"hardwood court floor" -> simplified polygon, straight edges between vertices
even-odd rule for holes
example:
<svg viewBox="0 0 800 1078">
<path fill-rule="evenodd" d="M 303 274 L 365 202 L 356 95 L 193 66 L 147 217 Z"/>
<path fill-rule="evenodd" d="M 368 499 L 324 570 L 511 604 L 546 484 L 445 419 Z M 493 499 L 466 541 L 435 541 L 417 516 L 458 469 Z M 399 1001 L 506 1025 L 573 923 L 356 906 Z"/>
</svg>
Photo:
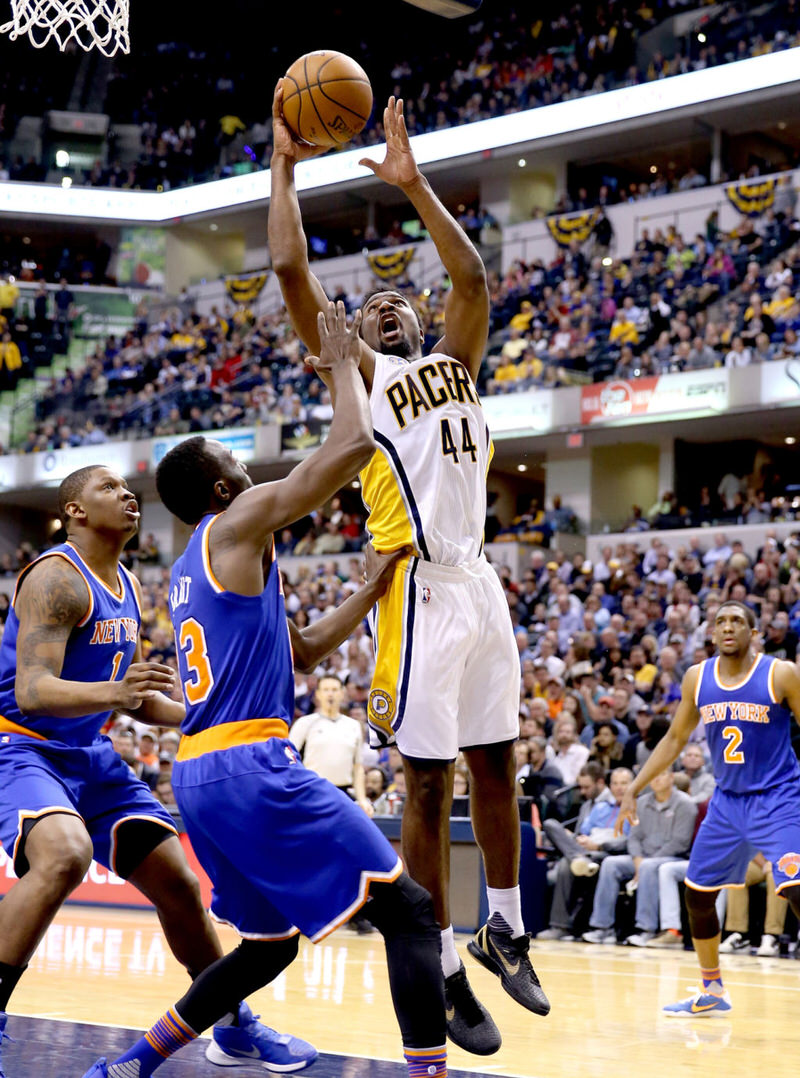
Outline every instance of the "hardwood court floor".
<svg viewBox="0 0 800 1078">
<path fill-rule="evenodd" d="M 523 1076 L 527 1078 L 571 1078 L 583 1072 L 595 1078 L 624 1078 L 633 1074 L 654 1078 L 705 1078 L 710 1067 L 730 1078 L 761 1073 L 790 1074 L 800 1053 L 800 962 L 725 955 L 723 968 L 736 1010 L 730 1019 L 662 1019 L 659 1007 L 684 996 L 697 977 L 693 953 L 559 943 L 534 944 L 534 963 L 553 1006 L 546 1020 L 523 1011 L 506 996 L 496 979 L 467 956 L 463 938 L 459 943 L 473 986 L 503 1032 L 504 1044 L 496 1055 L 482 1060 L 451 1046 L 450 1067 L 480 1074 Z M 41 1063 L 35 1068 L 36 1078 L 80 1078 L 81 1070 L 67 1069 L 57 1058 L 49 1065 L 44 1023 L 22 1023 L 19 1014 L 54 1021 L 53 1055 L 71 1027 L 61 1023 L 92 1023 L 114 1029 L 144 1029 L 186 990 L 187 978 L 167 950 L 155 915 L 148 911 L 114 911 L 70 905 L 58 915 L 13 997 L 8 1033 L 22 1032 L 22 1041 L 4 1048 L 8 1078 L 28 1078 L 29 1069 L 16 1063 L 26 1057 L 25 1037 L 30 1029 L 38 1030 Z M 250 1002 L 269 1024 L 312 1040 L 321 1051 L 337 1057 L 336 1072 L 352 1077 L 379 1072 L 364 1060 L 401 1060 L 399 1038 L 389 1000 L 382 941 L 378 935 L 361 936 L 342 929 L 316 947 L 303 940 L 298 960 L 272 985 L 253 996 Z M 118 1048 L 120 1033 L 78 1026 L 83 1060 Z M 163 1076 L 222 1072 L 205 1063 L 199 1049 L 179 1067 L 180 1055 L 163 1067 Z M 309 1071 L 324 1078 L 331 1072 L 330 1061 Z M 226 950 L 238 941 L 233 932 L 221 931 Z"/>
</svg>

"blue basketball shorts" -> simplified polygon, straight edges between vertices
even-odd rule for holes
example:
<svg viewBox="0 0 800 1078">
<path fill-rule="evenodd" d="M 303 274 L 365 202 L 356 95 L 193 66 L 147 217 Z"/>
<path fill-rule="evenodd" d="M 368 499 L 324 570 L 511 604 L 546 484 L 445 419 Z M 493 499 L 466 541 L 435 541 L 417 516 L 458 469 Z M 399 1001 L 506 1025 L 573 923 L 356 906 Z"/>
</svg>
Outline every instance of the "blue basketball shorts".
<svg viewBox="0 0 800 1078">
<path fill-rule="evenodd" d="M 3 734 L 0 738 L 0 842 L 13 859 L 18 876 L 28 870 L 20 843 L 27 822 L 55 813 L 65 812 L 82 818 L 92 842 L 94 860 L 116 873 L 117 832 L 121 822 L 136 819 L 158 824 L 174 834 L 176 829 L 172 818 L 157 801 L 146 784 L 137 778 L 116 752 L 107 736 L 98 737 L 89 747 L 75 747 L 52 741 L 41 741 L 22 734 Z"/>
<path fill-rule="evenodd" d="M 692 848 L 685 884 L 700 890 L 713 890 L 725 886 L 743 886 L 748 863 L 758 851 L 771 863 L 777 892 L 800 881 L 800 790 L 794 781 L 764 791 L 748 794 L 729 794 L 718 788 L 714 791 L 706 816 L 699 829 Z"/>
<path fill-rule="evenodd" d="M 301 932 L 316 943 L 345 921 L 368 899 L 371 882 L 396 880 L 403 868 L 396 852 L 365 813 L 347 795 L 304 766 L 295 747 L 286 738 L 274 737 L 256 743 L 241 745 L 175 763 L 172 785 L 191 844 L 213 884 L 212 917 L 233 927 L 245 938 L 282 939 Z"/>
</svg>

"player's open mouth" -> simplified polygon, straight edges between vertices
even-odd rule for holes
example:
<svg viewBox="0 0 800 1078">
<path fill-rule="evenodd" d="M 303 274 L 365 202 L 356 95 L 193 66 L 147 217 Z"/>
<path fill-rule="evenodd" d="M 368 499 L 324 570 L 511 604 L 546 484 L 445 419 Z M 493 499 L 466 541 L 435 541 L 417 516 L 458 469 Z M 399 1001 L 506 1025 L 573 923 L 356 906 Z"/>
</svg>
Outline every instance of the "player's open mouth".
<svg viewBox="0 0 800 1078">
<path fill-rule="evenodd" d="M 137 505 L 133 503 L 126 506 L 124 512 L 133 519 L 139 520 L 140 514 Z"/>
<path fill-rule="evenodd" d="M 393 314 L 385 314 L 380 321 L 380 329 L 381 335 L 385 338 L 391 338 L 399 334 L 401 328 L 398 318 Z"/>
</svg>

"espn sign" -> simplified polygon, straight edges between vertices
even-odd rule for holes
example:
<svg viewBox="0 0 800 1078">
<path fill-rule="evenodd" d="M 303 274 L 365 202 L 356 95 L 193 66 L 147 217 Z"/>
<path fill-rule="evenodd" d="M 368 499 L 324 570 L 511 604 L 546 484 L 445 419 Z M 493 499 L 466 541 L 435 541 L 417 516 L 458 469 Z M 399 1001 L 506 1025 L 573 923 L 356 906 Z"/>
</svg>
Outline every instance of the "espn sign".
<svg viewBox="0 0 800 1078">
<path fill-rule="evenodd" d="M 729 379 L 727 369 L 712 369 L 631 379 L 619 379 L 581 387 L 581 426 L 602 423 L 615 424 L 647 416 L 662 416 L 685 413 L 717 413 L 727 409 L 729 402 Z"/>
</svg>

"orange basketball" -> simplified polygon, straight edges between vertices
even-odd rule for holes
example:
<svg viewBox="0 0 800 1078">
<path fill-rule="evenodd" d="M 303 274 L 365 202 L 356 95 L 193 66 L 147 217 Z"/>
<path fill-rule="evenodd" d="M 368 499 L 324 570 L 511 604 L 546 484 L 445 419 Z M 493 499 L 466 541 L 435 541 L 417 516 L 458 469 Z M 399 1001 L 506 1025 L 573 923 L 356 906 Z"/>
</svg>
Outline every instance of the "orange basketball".
<svg viewBox="0 0 800 1078">
<path fill-rule="evenodd" d="M 373 100 L 372 89 L 367 75 L 358 63 L 344 53 L 321 50 L 303 55 L 290 66 L 285 77 L 282 106 L 284 119 L 294 134 L 307 143 L 328 148 L 345 144 L 364 127 L 371 113 Z"/>
</svg>

